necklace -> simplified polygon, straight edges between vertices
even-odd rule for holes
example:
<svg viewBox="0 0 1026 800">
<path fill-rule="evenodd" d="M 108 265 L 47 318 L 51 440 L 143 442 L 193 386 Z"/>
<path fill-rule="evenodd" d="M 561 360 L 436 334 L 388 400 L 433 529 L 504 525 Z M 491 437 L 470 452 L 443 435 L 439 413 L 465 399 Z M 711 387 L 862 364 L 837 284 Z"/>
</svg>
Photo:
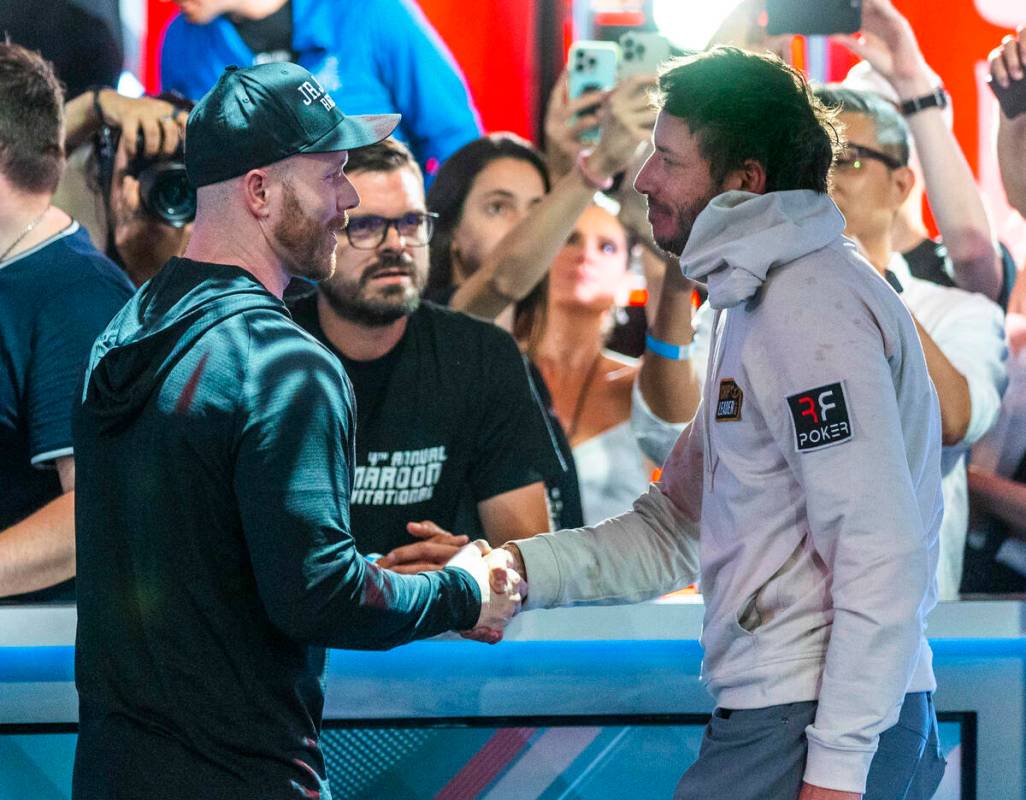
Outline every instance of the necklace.
<svg viewBox="0 0 1026 800">
<path fill-rule="evenodd" d="M 49 204 L 38 216 L 29 223 L 15 239 L 12 243 L 0 256 L 0 261 L 5 260 L 8 256 L 28 235 L 38 225 L 49 209 Z"/>
<path fill-rule="evenodd" d="M 591 364 L 586 375 L 576 401 L 567 432 L 567 439 L 570 443 L 576 434 L 580 418 L 583 412 L 586 399 L 598 369 L 602 356 L 601 349 L 596 355 Z"/>
</svg>

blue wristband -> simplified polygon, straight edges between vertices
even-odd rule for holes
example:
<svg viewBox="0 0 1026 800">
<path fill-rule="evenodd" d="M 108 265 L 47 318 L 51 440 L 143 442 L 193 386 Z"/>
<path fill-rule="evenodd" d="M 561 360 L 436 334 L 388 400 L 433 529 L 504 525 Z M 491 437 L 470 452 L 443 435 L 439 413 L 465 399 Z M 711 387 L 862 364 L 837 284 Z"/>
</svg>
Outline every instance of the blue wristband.
<svg viewBox="0 0 1026 800">
<path fill-rule="evenodd" d="M 677 345 L 668 343 L 655 338 L 650 334 L 646 334 L 646 345 L 648 349 L 656 355 L 668 360 L 679 361 L 685 361 L 690 359 L 692 353 L 693 343 L 682 345 Z"/>
</svg>

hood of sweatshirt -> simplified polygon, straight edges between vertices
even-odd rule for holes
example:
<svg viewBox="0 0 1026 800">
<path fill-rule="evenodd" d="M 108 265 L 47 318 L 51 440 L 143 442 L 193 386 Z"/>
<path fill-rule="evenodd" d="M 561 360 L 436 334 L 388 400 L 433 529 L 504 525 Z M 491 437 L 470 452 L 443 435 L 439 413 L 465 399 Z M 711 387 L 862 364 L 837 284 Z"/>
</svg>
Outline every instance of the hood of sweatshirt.
<svg viewBox="0 0 1026 800">
<path fill-rule="evenodd" d="M 228 318 L 247 311 L 262 309 L 288 315 L 285 306 L 249 273 L 238 267 L 174 258 L 124 306 L 93 345 L 85 378 L 83 402 L 98 419 L 101 429 L 107 433 L 116 432 L 132 422 L 175 364 L 211 327 Z"/>
<path fill-rule="evenodd" d="M 808 190 L 796 190 L 756 194 L 739 191 L 726 192 L 715 197 L 698 216 L 680 261 L 683 274 L 690 279 L 707 284 L 710 304 L 714 309 L 726 309 L 745 301 L 758 291 L 770 270 L 825 247 L 842 235 L 845 225 L 843 216 L 829 196 Z"/>
</svg>

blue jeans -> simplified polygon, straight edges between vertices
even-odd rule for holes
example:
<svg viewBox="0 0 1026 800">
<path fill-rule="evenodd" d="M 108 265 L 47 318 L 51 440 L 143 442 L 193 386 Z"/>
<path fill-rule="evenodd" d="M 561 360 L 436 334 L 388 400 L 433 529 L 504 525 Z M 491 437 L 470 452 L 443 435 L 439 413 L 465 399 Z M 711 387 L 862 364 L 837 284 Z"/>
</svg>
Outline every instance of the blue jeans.
<svg viewBox="0 0 1026 800">
<path fill-rule="evenodd" d="M 675 800 L 705 800 L 722 797 L 732 800 L 796 800 L 802 784 L 807 748 L 805 729 L 815 718 L 817 702 L 809 701 L 748 710 L 716 709 L 706 729 L 698 759 L 684 775 L 674 795 Z M 936 716 L 931 692 L 906 694 L 897 723 L 882 734 L 869 772 L 864 800 L 930 800 L 943 777 L 945 762 L 940 751 Z"/>
</svg>

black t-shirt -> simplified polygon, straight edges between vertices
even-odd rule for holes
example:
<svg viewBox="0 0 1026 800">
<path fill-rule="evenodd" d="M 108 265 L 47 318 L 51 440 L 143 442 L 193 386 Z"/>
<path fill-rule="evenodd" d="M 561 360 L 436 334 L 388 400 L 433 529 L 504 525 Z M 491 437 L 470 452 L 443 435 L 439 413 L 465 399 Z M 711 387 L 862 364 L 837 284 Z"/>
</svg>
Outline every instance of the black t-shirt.
<svg viewBox="0 0 1026 800">
<path fill-rule="evenodd" d="M 553 432 L 557 448 L 566 469 L 555 478 L 546 481 L 550 512 L 555 530 L 579 528 L 584 526 L 583 512 L 579 484 L 572 449 L 554 409 L 551 396 L 543 377 L 535 364 L 526 358 L 532 384 L 546 413 L 548 425 Z"/>
<path fill-rule="evenodd" d="M 554 530 L 583 527 L 584 523 L 579 484 L 572 449 L 554 409 L 549 391 L 539 371 L 529 359 L 525 359 L 528 366 L 530 380 L 546 414 L 548 426 L 553 435 L 555 444 L 565 468 L 556 476 L 547 478 L 545 483 Z M 424 297 L 440 305 L 449 305 L 457 287 L 449 286 L 425 290 Z"/>
<path fill-rule="evenodd" d="M 954 280 L 954 265 L 943 242 L 939 240 L 924 239 L 917 246 L 903 254 L 911 274 L 915 277 L 933 282 L 943 286 L 953 287 L 957 285 Z M 1006 310 L 1011 289 L 1017 273 L 1017 268 L 1013 256 L 1003 243 L 999 243 L 1002 260 L 1002 285 L 997 302 Z"/>
<path fill-rule="evenodd" d="M 92 343 L 135 290 L 123 272 L 94 248 L 85 231 L 75 224 L 64 233 L 0 265 L 0 488 L 0 531 L 30 515 L 61 494 L 60 480 L 53 466 L 57 459 L 73 455 L 71 421 L 73 403 Z M 74 602 L 73 582 L 69 581 L 48 590 L 10 598 L 2 602 Z"/>
<path fill-rule="evenodd" d="M 233 26 L 246 44 L 254 54 L 254 64 L 297 60 L 292 46 L 293 26 L 291 2 L 286 2 L 277 11 L 262 19 L 230 18 Z"/>
<path fill-rule="evenodd" d="M 351 503 L 352 531 L 361 552 L 385 554 L 396 547 L 415 541 L 406 531 L 408 521 L 432 520 L 446 530 L 474 537 L 484 536 L 476 506 L 479 502 L 561 473 L 563 469 L 543 411 L 529 381 L 524 361 L 510 335 L 490 324 L 424 301 L 410 317 L 405 334 L 397 346 L 380 359 L 360 363 L 337 353 L 354 387 L 357 410 L 355 475 Z M 318 320 L 316 294 L 291 305 L 295 321 L 331 348 Z"/>
</svg>

